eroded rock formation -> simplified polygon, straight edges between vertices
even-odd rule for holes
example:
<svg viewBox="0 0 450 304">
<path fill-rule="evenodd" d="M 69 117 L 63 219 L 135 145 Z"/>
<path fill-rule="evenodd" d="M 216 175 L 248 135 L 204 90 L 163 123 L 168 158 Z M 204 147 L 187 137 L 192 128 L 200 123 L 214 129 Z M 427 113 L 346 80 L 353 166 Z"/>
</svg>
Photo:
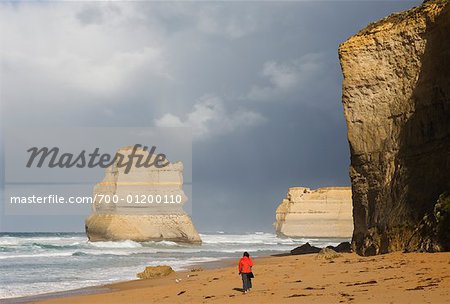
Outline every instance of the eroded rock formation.
<svg viewBox="0 0 450 304">
<path fill-rule="evenodd" d="M 143 272 L 137 273 L 137 277 L 140 279 L 150 279 L 162 277 L 167 276 L 175 272 L 174 271 L 170 266 L 163 265 L 161 266 L 147 266 Z"/>
<path fill-rule="evenodd" d="M 346 187 L 329 187 L 312 190 L 302 187 L 294 187 L 289 189 L 286 197 L 279 206 L 276 211 L 276 221 L 275 226 L 277 234 L 281 236 L 294 237 L 351 237 L 353 229 L 351 194 L 351 189 Z"/>
<path fill-rule="evenodd" d="M 343 104 L 347 122 L 351 156 L 350 176 L 352 181 L 354 222 L 353 247 L 359 254 L 370 255 L 400 250 L 442 250 L 440 241 L 417 230 L 428 214 L 432 214 L 439 195 L 450 189 L 450 7 L 447 1 L 428 1 L 421 6 L 405 12 L 394 14 L 370 25 L 340 46 L 339 53 L 344 78 L 343 85 Z"/>
<path fill-rule="evenodd" d="M 133 166 L 128 174 L 124 173 L 125 167 L 120 168 L 115 164 L 107 168 L 104 179 L 94 187 L 94 197 L 93 212 L 86 220 L 86 232 L 90 241 L 115 241 L 119 240 L 150 241 L 170 240 L 178 242 L 201 243 L 201 239 L 188 214 L 183 210 L 182 205 L 186 202 L 187 198 L 182 189 L 183 181 L 183 165 L 180 161 L 161 168 L 152 167 L 146 168 Z M 126 157 L 131 153 L 132 147 L 127 147 L 117 151 Z M 140 150 L 139 153 L 147 158 L 148 152 Z"/>
</svg>

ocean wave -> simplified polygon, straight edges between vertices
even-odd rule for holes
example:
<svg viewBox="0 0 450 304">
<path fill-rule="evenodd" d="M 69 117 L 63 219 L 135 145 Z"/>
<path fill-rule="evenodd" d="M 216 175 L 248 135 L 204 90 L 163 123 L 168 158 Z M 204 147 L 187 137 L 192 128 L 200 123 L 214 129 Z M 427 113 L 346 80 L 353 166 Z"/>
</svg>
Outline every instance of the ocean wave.
<svg viewBox="0 0 450 304">
<path fill-rule="evenodd" d="M 160 242 L 155 242 L 158 244 L 170 246 L 179 246 L 179 244 L 175 242 L 171 241 L 158 241 Z"/>
<path fill-rule="evenodd" d="M 136 253 L 130 252 L 111 251 L 107 251 L 101 250 L 103 251 L 77 251 L 71 254 L 73 256 L 127 256 L 135 254 Z"/>
<path fill-rule="evenodd" d="M 15 237 L 5 236 L 0 238 L 0 245 L 19 245 L 20 243 L 20 239 Z"/>
<path fill-rule="evenodd" d="M 72 256 L 87 256 L 90 255 L 84 252 L 78 251 L 77 251 L 73 253 L 72 252 Z"/>
<path fill-rule="evenodd" d="M 2 236 L 0 239 L 0 246 L 32 246 L 33 244 L 52 245 L 56 246 L 59 245 L 68 245 L 76 243 L 85 242 L 87 241 L 87 238 L 78 236 L 72 237 L 52 237 L 32 236 L 28 237 L 24 236 L 17 237 L 9 236 Z"/>
<path fill-rule="evenodd" d="M 5 247 L 4 246 L 0 246 L 0 252 L 10 252 L 15 251 L 15 249 L 9 246 Z"/>
<path fill-rule="evenodd" d="M 148 241 L 146 242 L 142 242 L 141 244 L 145 247 L 161 248 L 166 248 L 181 247 L 186 246 L 185 244 L 182 244 L 171 241 Z"/>
<path fill-rule="evenodd" d="M 29 258 L 44 257 L 49 258 L 54 257 L 58 257 L 71 256 L 72 254 L 71 252 L 67 252 L 49 253 L 50 252 L 42 253 L 38 253 L 30 252 L 30 254 L 26 254 L 16 255 L 18 254 L 10 255 L 2 255 L 1 254 L 0 259 L 8 259 L 25 258 Z"/>
<path fill-rule="evenodd" d="M 92 242 L 88 242 L 89 245 L 93 247 L 104 248 L 138 248 L 142 247 L 142 244 L 134 241 L 128 240 L 124 240 L 126 241 L 108 241 Z"/>
<path fill-rule="evenodd" d="M 252 234 L 221 234 L 217 235 L 205 234 L 200 234 L 201 237 L 204 244 L 266 244 L 270 244 L 274 245 L 279 244 L 294 244 L 298 241 L 291 239 L 284 239 L 278 238 L 275 234 L 260 232 Z"/>
<path fill-rule="evenodd" d="M 44 249 L 68 249 L 75 248 L 79 247 L 80 243 L 75 243 L 66 245 L 62 244 L 61 245 L 57 244 L 39 243 L 32 243 L 32 246 Z"/>
</svg>

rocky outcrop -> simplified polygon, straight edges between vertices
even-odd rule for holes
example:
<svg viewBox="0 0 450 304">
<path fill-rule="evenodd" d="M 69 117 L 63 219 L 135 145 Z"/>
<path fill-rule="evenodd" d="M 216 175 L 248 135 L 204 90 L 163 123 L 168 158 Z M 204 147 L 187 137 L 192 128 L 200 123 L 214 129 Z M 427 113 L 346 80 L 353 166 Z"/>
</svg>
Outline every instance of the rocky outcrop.
<svg viewBox="0 0 450 304">
<path fill-rule="evenodd" d="M 332 245 L 325 247 L 334 250 L 335 252 L 344 253 L 351 253 L 352 251 L 351 243 L 349 242 L 343 242 L 335 246 L 330 246 Z"/>
<path fill-rule="evenodd" d="M 321 249 L 321 248 L 313 246 L 312 246 L 307 242 L 305 244 L 295 248 L 290 251 L 291 255 L 301 255 L 306 254 L 319 253 Z"/>
<path fill-rule="evenodd" d="M 125 173 L 125 168 L 115 164 L 107 168 L 104 179 L 94 187 L 94 201 L 92 214 L 86 220 L 86 232 L 90 241 L 113 241 L 122 240 L 145 241 L 157 241 L 164 240 L 193 243 L 201 243 L 201 239 L 190 218 L 184 211 L 182 207 L 187 198 L 182 189 L 183 181 L 183 165 L 180 161 L 161 168 L 153 166 L 148 168 L 132 166 L 129 172 Z M 131 153 L 132 148 L 128 147 L 117 151 L 126 157 Z M 147 151 L 137 150 L 145 159 L 148 155 Z"/>
<path fill-rule="evenodd" d="M 351 189 L 346 187 L 329 187 L 312 190 L 302 187 L 294 187 L 289 189 L 286 197 L 279 206 L 276 211 L 276 221 L 275 226 L 278 236 L 297 237 L 351 237 L 353 229 L 351 194 Z"/>
<path fill-rule="evenodd" d="M 336 246 L 327 246 L 323 248 L 322 249 L 318 247 L 312 246 L 308 242 L 291 250 L 290 253 L 292 255 L 300 255 L 307 254 L 318 253 L 322 251 L 327 252 L 331 252 L 325 249 L 329 249 L 333 251 L 332 252 L 340 253 L 350 253 L 352 252 L 351 248 L 351 244 L 348 242 L 343 242 L 339 244 Z M 282 255 L 277 255 L 280 256 L 286 256 L 286 254 L 280 254 Z"/>
<path fill-rule="evenodd" d="M 321 249 L 319 253 L 317 254 L 316 258 L 319 259 L 331 260 L 342 256 L 343 255 L 339 253 L 330 248 L 326 247 L 326 248 Z"/>
<path fill-rule="evenodd" d="M 162 277 L 169 275 L 175 271 L 169 266 L 164 265 L 162 266 L 147 266 L 143 272 L 137 273 L 137 277 L 141 279 L 150 279 Z"/>
<path fill-rule="evenodd" d="M 344 78 L 343 85 L 343 102 L 351 154 L 350 174 L 352 183 L 354 225 L 353 246 L 358 254 L 370 255 L 400 250 L 439 250 L 443 247 L 439 240 L 430 241 L 430 237 L 418 232 L 418 226 L 428 214 L 432 214 L 439 195 L 450 189 L 450 6 L 447 1 L 428 1 L 421 6 L 402 13 L 394 14 L 370 25 L 340 46 L 339 53 Z"/>
</svg>

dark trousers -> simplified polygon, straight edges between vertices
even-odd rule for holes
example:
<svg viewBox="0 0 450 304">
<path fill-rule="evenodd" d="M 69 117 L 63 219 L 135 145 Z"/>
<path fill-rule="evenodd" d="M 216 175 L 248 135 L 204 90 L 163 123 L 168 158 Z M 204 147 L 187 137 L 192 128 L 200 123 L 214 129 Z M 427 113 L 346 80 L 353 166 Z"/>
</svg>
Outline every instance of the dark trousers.
<svg viewBox="0 0 450 304">
<path fill-rule="evenodd" d="M 241 273 L 243 284 L 243 290 L 245 291 L 250 290 L 248 289 L 252 288 L 252 285 L 251 280 L 248 275 L 248 273 Z"/>
</svg>

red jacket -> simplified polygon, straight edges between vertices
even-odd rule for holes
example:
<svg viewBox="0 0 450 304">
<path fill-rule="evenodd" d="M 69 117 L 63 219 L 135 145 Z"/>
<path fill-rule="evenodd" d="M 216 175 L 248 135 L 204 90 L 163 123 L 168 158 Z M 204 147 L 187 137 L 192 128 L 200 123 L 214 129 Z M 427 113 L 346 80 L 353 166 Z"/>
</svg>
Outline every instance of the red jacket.
<svg viewBox="0 0 450 304">
<path fill-rule="evenodd" d="M 253 264 L 252 260 L 248 257 L 245 256 L 240 259 L 238 269 L 239 267 L 239 273 L 248 273 L 252 272 L 251 267 Z"/>
</svg>

